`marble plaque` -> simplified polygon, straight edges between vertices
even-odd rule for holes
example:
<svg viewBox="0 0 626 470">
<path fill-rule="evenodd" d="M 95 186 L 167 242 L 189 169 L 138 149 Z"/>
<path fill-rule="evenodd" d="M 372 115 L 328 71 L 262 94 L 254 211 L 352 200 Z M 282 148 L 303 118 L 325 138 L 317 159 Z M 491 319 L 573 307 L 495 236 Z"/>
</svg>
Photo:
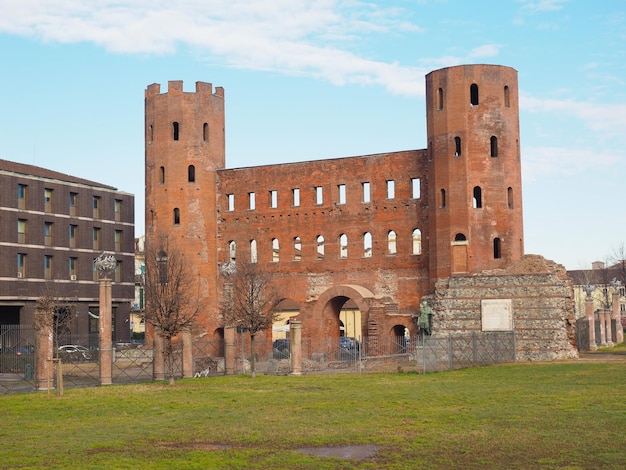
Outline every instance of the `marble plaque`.
<svg viewBox="0 0 626 470">
<path fill-rule="evenodd" d="M 512 300 L 510 299 L 487 299 L 481 301 L 481 308 L 482 330 L 485 331 L 509 331 L 513 329 Z"/>
</svg>

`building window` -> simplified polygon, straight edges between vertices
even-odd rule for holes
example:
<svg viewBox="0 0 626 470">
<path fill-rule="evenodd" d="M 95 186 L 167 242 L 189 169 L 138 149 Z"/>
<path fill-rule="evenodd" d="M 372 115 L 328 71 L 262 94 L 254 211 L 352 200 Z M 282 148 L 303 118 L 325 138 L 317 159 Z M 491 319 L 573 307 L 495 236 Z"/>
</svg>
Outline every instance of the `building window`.
<svg viewBox="0 0 626 470">
<path fill-rule="evenodd" d="M 512 187 L 508 187 L 507 192 L 508 209 L 512 209 L 514 208 L 513 195 L 513 191 Z"/>
<path fill-rule="evenodd" d="M 363 235 L 363 248 L 364 250 L 363 257 L 368 258 L 372 257 L 372 236 L 370 232 L 365 232 Z"/>
<path fill-rule="evenodd" d="M 174 141 L 178 141 L 179 139 L 179 127 L 180 127 L 178 122 L 174 122 L 172 123 L 173 139 Z"/>
<path fill-rule="evenodd" d="M 420 255 L 422 252 L 421 233 L 420 229 L 415 229 L 413 230 L 412 235 L 412 254 L 415 255 Z"/>
<path fill-rule="evenodd" d="M 362 183 L 363 197 L 362 202 L 364 203 L 368 203 L 371 201 L 370 192 L 370 183 L 368 182 L 364 182 Z"/>
<path fill-rule="evenodd" d="M 258 262 L 257 243 L 254 239 L 250 241 L 250 262 L 252 263 L 256 263 Z"/>
<path fill-rule="evenodd" d="M 234 194 L 229 194 L 228 193 L 227 198 L 228 211 L 232 212 L 235 208 L 235 201 Z"/>
<path fill-rule="evenodd" d="M 70 280 L 76 280 L 77 278 L 78 262 L 78 258 L 74 257 L 70 257 L 69 260 L 69 272 Z"/>
<path fill-rule="evenodd" d="M 316 204 L 319 205 L 323 204 L 323 188 L 322 186 L 319 186 L 315 187 L 316 200 Z"/>
<path fill-rule="evenodd" d="M 25 209 L 26 207 L 26 201 L 27 185 L 22 184 L 18 184 L 18 208 L 21 209 Z"/>
<path fill-rule="evenodd" d="M 77 244 L 76 242 L 77 238 L 78 226 L 76 225 L 69 225 L 69 247 L 72 248 L 76 248 Z"/>
<path fill-rule="evenodd" d="M 302 257 L 302 247 L 301 238 L 299 237 L 295 237 L 294 240 L 294 261 L 301 261 Z"/>
<path fill-rule="evenodd" d="M 178 208 L 174 208 L 173 213 L 173 224 L 175 225 L 179 225 L 180 223 L 180 209 Z"/>
<path fill-rule="evenodd" d="M 44 278 L 47 279 L 52 279 L 52 256 L 48 255 L 44 255 Z"/>
<path fill-rule="evenodd" d="M 114 281 L 120 283 L 118 282 L 122 282 L 122 261 L 117 260 L 114 273 Z"/>
<path fill-rule="evenodd" d="M 72 216 L 76 216 L 78 211 L 77 204 L 78 206 L 78 193 L 73 192 L 69 192 L 69 214 Z"/>
<path fill-rule="evenodd" d="M 101 229 L 99 228 L 94 227 L 92 233 L 93 249 L 96 250 L 101 250 Z"/>
<path fill-rule="evenodd" d="M 293 200 L 293 206 L 296 207 L 300 206 L 300 189 L 298 188 L 294 188 L 293 190 L 292 188 Z"/>
<path fill-rule="evenodd" d="M 119 230 L 115 230 L 114 237 L 115 250 L 116 252 L 120 252 L 122 251 L 123 231 Z"/>
<path fill-rule="evenodd" d="M 494 259 L 500 259 L 502 255 L 501 252 L 501 239 L 496 237 L 493 241 L 493 247 Z"/>
<path fill-rule="evenodd" d="M 22 253 L 18 253 L 17 256 L 17 277 L 20 278 L 25 278 L 26 276 L 26 254 Z"/>
<path fill-rule="evenodd" d="M 44 245 L 47 246 L 51 246 L 53 241 L 52 235 L 53 227 L 53 223 L 51 222 L 44 222 Z"/>
<path fill-rule="evenodd" d="M 504 88 L 504 103 L 505 107 L 510 107 L 510 102 L 509 87 L 505 85 Z"/>
<path fill-rule="evenodd" d="M 159 173 L 159 182 L 160 184 L 164 184 L 165 182 L 165 170 L 164 166 L 160 166 Z"/>
<path fill-rule="evenodd" d="M 208 142 L 209 138 L 209 128 L 208 123 L 204 123 L 203 126 L 202 136 L 204 142 Z"/>
<path fill-rule="evenodd" d="M 461 156 L 461 151 L 462 153 L 461 146 L 461 138 L 457 136 L 457 137 L 454 138 L 455 142 L 455 151 L 454 156 L 457 157 Z"/>
<path fill-rule="evenodd" d="M 443 109 L 444 97 L 444 92 L 442 88 L 438 88 L 437 93 L 437 108 L 438 110 L 442 110 Z"/>
<path fill-rule="evenodd" d="M 475 106 L 479 104 L 479 100 L 478 85 L 473 83 L 470 87 L 470 105 Z"/>
<path fill-rule="evenodd" d="M 17 224 L 17 236 L 18 234 L 17 241 L 19 243 L 26 243 L 26 229 L 27 221 L 24 219 L 18 219 Z"/>
<path fill-rule="evenodd" d="M 272 240 L 272 262 L 279 262 L 280 255 L 279 250 L 279 243 L 278 239 L 274 238 Z"/>
<path fill-rule="evenodd" d="M 387 199 L 394 199 L 395 197 L 395 181 L 393 180 L 388 180 L 386 181 L 387 189 Z"/>
<path fill-rule="evenodd" d="M 498 157 L 498 146 L 497 137 L 495 136 L 491 136 L 490 141 L 490 156 L 496 158 L 494 157 Z"/>
<path fill-rule="evenodd" d="M 324 245 L 324 238 L 322 235 L 318 235 L 316 239 L 316 245 L 317 243 L 316 252 L 317 259 L 324 259 L 325 254 Z"/>
<path fill-rule="evenodd" d="M 250 210 L 254 210 L 256 205 L 255 200 L 255 194 L 254 192 L 250 192 L 249 194 L 248 192 L 249 200 L 249 208 Z"/>
<path fill-rule="evenodd" d="M 44 210 L 49 213 L 52 212 L 52 198 L 53 190 L 48 188 L 47 187 L 44 191 Z"/>
<path fill-rule="evenodd" d="M 230 240 L 228 246 L 229 244 L 229 259 L 231 263 L 236 263 L 236 242 L 232 240 Z"/>
<path fill-rule="evenodd" d="M 421 195 L 421 182 L 420 178 L 412 178 L 411 180 L 412 192 L 412 198 L 415 199 L 420 199 Z"/>
<path fill-rule="evenodd" d="M 193 165 L 189 165 L 188 168 L 188 182 L 195 182 L 195 166 Z"/>
<path fill-rule="evenodd" d="M 121 219 L 122 205 L 122 201 L 118 199 L 115 199 L 114 204 L 114 209 L 115 221 L 119 222 Z"/>
<path fill-rule="evenodd" d="M 446 206 L 446 193 L 445 189 L 441 189 L 440 192 L 440 208 L 445 208 Z"/>
<path fill-rule="evenodd" d="M 338 196 L 339 198 L 337 203 L 341 205 L 346 204 L 346 185 L 344 184 L 339 184 L 338 187 Z"/>
<path fill-rule="evenodd" d="M 153 125 L 149 125 L 148 128 L 148 133 L 147 137 L 148 143 L 152 143 L 153 141 L 154 132 L 153 129 Z"/>
<path fill-rule="evenodd" d="M 482 192 L 481 187 L 477 186 L 476 185 L 473 189 L 473 208 L 477 209 L 478 208 L 482 208 Z"/>
<path fill-rule="evenodd" d="M 343 259 L 347 258 L 348 254 L 348 238 L 346 234 L 341 234 L 339 238 L 340 246 L 340 250 L 339 257 Z"/>
<path fill-rule="evenodd" d="M 269 195 L 270 197 L 270 207 L 273 208 L 277 208 L 278 204 L 278 197 L 277 190 L 271 190 Z"/>
<path fill-rule="evenodd" d="M 397 236 L 395 232 L 396 231 L 391 230 L 388 232 L 387 241 L 387 253 L 390 255 L 395 255 L 397 252 Z"/>
<path fill-rule="evenodd" d="M 101 205 L 100 197 L 96 196 L 94 196 L 92 200 L 93 204 L 93 218 L 99 218 L 100 216 L 100 203 Z"/>
</svg>

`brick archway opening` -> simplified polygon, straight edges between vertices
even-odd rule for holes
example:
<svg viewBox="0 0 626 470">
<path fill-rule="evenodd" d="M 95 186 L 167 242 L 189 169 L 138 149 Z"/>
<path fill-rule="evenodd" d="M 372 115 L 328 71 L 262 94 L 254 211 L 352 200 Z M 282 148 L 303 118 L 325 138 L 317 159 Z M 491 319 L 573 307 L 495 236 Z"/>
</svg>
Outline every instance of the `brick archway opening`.
<svg viewBox="0 0 626 470">
<path fill-rule="evenodd" d="M 341 285 L 330 288 L 319 297 L 313 310 L 313 318 L 319 319 L 319 335 L 327 337 L 338 337 L 342 336 L 353 337 L 358 340 L 366 335 L 364 328 L 367 324 L 370 307 L 375 295 L 363 286 L 349 285 Z"/>
</svg>

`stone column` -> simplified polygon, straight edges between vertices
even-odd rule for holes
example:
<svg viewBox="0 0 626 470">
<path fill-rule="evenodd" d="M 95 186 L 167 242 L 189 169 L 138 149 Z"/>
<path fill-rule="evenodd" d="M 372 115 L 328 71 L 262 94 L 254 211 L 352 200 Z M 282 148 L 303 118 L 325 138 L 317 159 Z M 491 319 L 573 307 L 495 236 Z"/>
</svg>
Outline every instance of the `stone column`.
<svg viewBox="0 0 626 470">
<path fill-rule="evenodd" d="M 290 375 L 302 375 L 302 334 L 301 336 L 302 328 L 302 321 L 292 320 L 290 322 L 290 342 L 291 364 L 291 371 Z"/>
<path fill-rule="evenodd" d="M 233 375 L 235 368 L 235 333 L 236 329 L 233 327 L 224 327 L 224 366 L 226 375 Z"/>
<path fill-rule="evenodd" d="M 616 323 L 616 341 L 618 345 L 624 342 L 624 335 L 623 328 L 621 322 L 621 318 L 620 303 L 619 301 L 620 297 L 619 292 L 614 292 L 612 298 L 612 319 L 614 319 Z"/>
<path fill-rule="evenodd" d="M 586 318 L 588 322 L 589 334 L 589 349 L 594 352 L 597 348 L 595 333 L 595 324 L 594 305 L 593 298 L 587 297 L 585 301 L 585 308 Z"/>
<path fill-rule="evenodd" d="M 607 346 L 606 342 L 605 323 L 604 314 L 604 310 L 602 310 L 604 309 L 598 310 L 597 315 L 600 325 L 600 347 L 605 347 Z"/>
<path fill-rule="evenodd" d="M 164 348 L 164 341 L 163 337 L 159 328 L 155 327 L 153 337 L 153 376 L 154 380 L 165 380 L 165 371 Z"/>
<path fill-rule="evenodd" d="M 185 327 L 182 332 L 182 340 L 183 354 L 182 358 L 183 364 L 183 378 L 189 378 L 193 377 L 193 345 L 192 332 L 190 327 Z"/>
<path fill-rule="evenodd" d="M 100 385 L 108 385 L 112 384 L 112 363 L 113 359 L 112 342 L 112 306 L 111 279 L 105 278 L 100 278 L 99 308 L 99 330 L 100 352 Z"/>
<path fill-rule="evenodd" d="M 605 325 L 605 330 L 607 347 L 611 347 L 613 346 L 612 335 L 611 312 L 609 309 L 603 309 L 604 320 L 606 327 Z"/>
<path fill-rule="evenodd" d="M 36 344 L 35 385 L 37 390 L 43 391 L 47 391 L 52 389 L 54 385 L 53 340 L 53 332 L 52 325 L 45 321 L 45 313 L 41 313 L 35 312 L 36 338 Z"/>
</svg>

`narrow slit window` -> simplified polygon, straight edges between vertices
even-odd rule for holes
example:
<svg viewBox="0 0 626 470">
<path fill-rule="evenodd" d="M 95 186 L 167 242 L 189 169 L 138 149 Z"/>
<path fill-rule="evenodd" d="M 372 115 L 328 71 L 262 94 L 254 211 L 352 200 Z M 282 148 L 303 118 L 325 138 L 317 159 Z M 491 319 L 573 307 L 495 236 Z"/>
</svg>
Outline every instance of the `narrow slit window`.
<svg viewBox="0 0 626 470">
<path fill-rule="evenodd" d="M 475 106 L 479 104 L 479 100 L 478 85 L 473 83 L 470 87 L 470 105 Z"/>
<path fill-rule="evenodd" d="M 339 197 L 338 204 L 342 204 L 340 205 L 346 204 L 346 185 L 344 184 L 339 184 L 338 187 L 338 195 Z"/>
<path fill-rule="evenodd" d="M 148 130 L 148 143 L 152 143 L 153 141 L 153 125 L 149 125 Z"/>
<path fill-rule="evenodd" d="M 280 254 L 279 243 L 278 239 L 274 238 L 272 240 L 272 262 L 279 262 Z"/>
<path fill-rule="evenodd" d="M 395 255 L 397 252 L 397 236 L 395 231 L 391 230 L 388 232 L 387 241 L 387 251 L 389 255 Z"/>
<path fill-rule="evenodd" d="M 189 165 L 188 168 L 188 182 L 195 182 L 195 166 L 193 165 Z"/>
<path fill-rule="evenodd" d="M 235 207 L 235 203 L 234 194 L 228 194 L 227 197 L 228 203 L 227 201 L 228 207 L 228 211 L 230 212 L 234 211 Z"/>
<path fill-rule="evenodd" d="M 179 139 L 179 123 L 177 122 L 173 122 L 172 125 L 173 135 L 173 139 L 174 141 L 178 141 Z"/>
<path fill-rule="evenodd" d="M 420 229 L 415 229 L 413 230 L 412 235 L 412 254 L 415 255 L 420 255 L 422 252 L 421 233 Z"/>
<path fill-rule="evenodd" d="M 294 240 L 294 261 L 301 261 L 302 257 L 302 247 L 301 238 L 299 237 L 295 237 Z"/>
<path fill-rule="evenodd" d="M 368 182 L 364 182 L 362 183 L 363 195 L 363 202 L 368 204 L 371 200 L 370 193 L 370 183 Z"/>
<path fill-rule="evenodd" d="M 248 192 L 249 200 L 249 210 L 254 210 L 256 206 L 255 197 L 255 192 L 250 192 L 249 194 Z"/>
<path fill-rule="evenodd" d="M 363 236 L 364 252 L 363 257 L 368 258 L 372 257 L 372 236 L 370 232 L 365 232 Z"/>
<path fill-rule="evenodd" d="M 512 187 L 508 187 L 507 192 L 507 197 L 508 207 L 509 209 L 513 209 L 514 208 L 513 195 L 513 191 Z"/>
<path fill-rule="evenodd" d="M 204 123 L 203 126 L 203 134 L 202 132 L 203 140 L 204 142 L 208 142 L 209 138 L 209 128 L 208 123 Z"/>
<path fill-rule="evenodd" d="M 491 136 L 490 141 L 490 156 L 494 158 L 499 156 L 498 155 L 498 144 L 497 137 L 495 136 Z"/>
<path fill-rule="evenodd" d="M 510 107 L 510 101 L 509 88 L 506 84 L 504 87 L 504 103 L 505 107 Z"/>
<path fill-rule="evenodd" d="M 324 243 L 325 241 L 323 236 L 322 235 L 318 235 L 316 239 L 317 247 L 316 249 L 317 259 L 323 259 L 325 254 Z"/>
<path fill-rule="evenodd" d="M 180 212 L 179 208 L 174 208 L 173 215 L 174 219 L 173 221 L 174 225 L 179 225 L 180 223 Z"/>
<path fill-rule="evenodd" d="M 444 93 L 443 88 L 438 88 L 437 93 L 437 108 L 438 110 L 442 110 L 443 108 Z"/>
<path fill-rule="evenodd" d="M 230 242 L 229 240 L 229 259 L 231 263 L 236 263 L 236 242 L 231 240 Z"/>
<path fill-rule="evenodd" d="M 476 185 L 473 189 L 473 208 L 482 208 L 482 191 L 481 187 L 477 186 Z"/>
<path fill-rule="evenodd" d="M 494 259 L 501 259 L 502 255 L 501 250 L 501 239 L 496 237 L 493 241 L 493 247 Z"/>
<path fill-rule="evenodd" d="M 461 138 L 457 136 L 457 137 L 454 138 L 455 142 L 455 151 L 454 156 L 458 157 L 461 156 Z"/>
<path fill-rule="evenodd" d="M 341 234 L 339 238 L 340 244 L 340 258 L 344 259 L 347 258 L 348 254 L 348 238 L 346 234 Z"/>
<path fill-rule="evenodd" d="M 445 208 L 446 206 L 446 193 L 445 189 L 441 189 L 440 192 L 440 208 Z"/>
<path fill-rule="evenodd" d="M 159 182 L 160 184 L 164 184 L 165 182 L 165 170 L 164 166 L 161 166 L 159 170 Z"/>
</svg>

